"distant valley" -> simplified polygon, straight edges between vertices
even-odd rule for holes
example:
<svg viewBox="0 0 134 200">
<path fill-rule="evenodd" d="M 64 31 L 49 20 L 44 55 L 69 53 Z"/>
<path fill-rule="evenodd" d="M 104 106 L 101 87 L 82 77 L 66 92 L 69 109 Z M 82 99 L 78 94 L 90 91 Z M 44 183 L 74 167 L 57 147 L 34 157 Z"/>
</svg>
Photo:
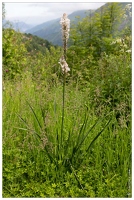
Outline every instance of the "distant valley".
<svg viewBox="0 0 134 200">
<path fill-rule="evenodd" d="M 4 19 L 2 23 L 3 27 L 9 28 L 7 27 L 12 27 L 14 30 L 22 32 L 22 33 L 28 30 L 29 29 L 33 28 L 34 26 L 35 25 L 28 24 L 24 22 L 18 22 L 20 21 L 17 22 L 13 21 L 15 22 L 5 20 Z"/>
<path fill-rule="evenodd" d="M 35 35 L 44 39 L 47 40 L 55 45 L 57 45 L 61 46 L 62 44 L 61 37 L 62 37 L 60 29 L 61 27 L 60 22 L 60 18 L 56 18 L 58 19 L 51 20 L 40 24 L 36 26 L 30 25 L 23 22 L 12 22 L 7 23 L 7 21 L 4 21 L 3 24 L 6 28 L 11 26 L 14 30 L 19 31 L 23 33 L 29 33 Z M 94 12 L 96 10 L 78 10 L 80 11 L 76 11 L 69 15 L 68 16 L 71 22 L 71 26 L 73 23 L 77 23 L 77 21 L 82 19 L 88 15 L 90 12 L 90 14 Z"/>
<path fill-rule="evenodd" d="M 61 46 L 62 44 L 61 37 L 62 37 L 60 29 L 61 27 L 60 22 L 60 18 L 54 20 L 52 20 L 41 24 L 30 29 L 26 30 L 26 33 L 30 33 L 37 36 L 47 40 L 54 44 L 54 45 L 58 45 Z M 68 15 L 68 19 L 69 18 L 71 22 L 71 26 L 73 23 L 77 23 L 78 20 L 82 19 L 88 15 L 89 13 L 93 13 L 95 11 L 93 10 L 88 10 L 90 11 L 85 10 L 82 10 L 74 12 L 72 14 Z"/>
<path fill-rule="evenodd" d="M 60 29 L 61 29 L 60 20 L 60 18 L 56 18 L 58 19 L 51 20 L 40 24 L 35 26 L 27 24 L 23 22 L 11 22 L 12 25 L 15 30 L 25 33 L 29 33 L 33 35 L 35 35 L 39 37 L 49 41 L 50 42 L 54 45 L 58 45 L 61 46 L 62 44 L 62 42 L 61 37 L 62 37 Z M 108 5 L 106 4 L 101 7 L 95 10 L 82 10 L 76 11 L 67 16 L 69 18 L 71 22 L 71 26 L 73 26 L 73 24 L 75 24 L 80 20 L 81 20 L 87 16 L 93 16 L 95 13 L 100 12 L 102 11 L 100 10 Z M 133 20 L 132 19 L 132 18 L 127 18 L 127 20 L 122 19 L 122 21 L 119 25 L 119 29 L 123 29 L 128 23 L 132 24 L 129 21 Z M 124 9 L 124 7 L 129 3 L 121 3 L 119 4 L 123 7 L 121 8 Z"/>
</svg>

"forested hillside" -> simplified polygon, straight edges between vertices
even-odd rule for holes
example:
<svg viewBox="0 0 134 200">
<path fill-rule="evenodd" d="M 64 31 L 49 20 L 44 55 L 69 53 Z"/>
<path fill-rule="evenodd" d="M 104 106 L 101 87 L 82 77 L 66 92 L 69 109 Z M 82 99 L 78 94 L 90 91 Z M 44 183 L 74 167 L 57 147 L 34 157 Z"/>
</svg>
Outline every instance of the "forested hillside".
<svg viewBox="0 0 134 200">
<path fill-rule="evenodd" d="M 56 45 L 58 45 L 62 46 L 61 36 L 62 36 L 61 32 L 59 32 L 60 28 L 60 23 L 59 25 L 60 18 L 53 20 L 40 24 L 36 26 L 31 29 L 29 29 L 25 32 L 28 33 L 30 33 L 34 35 L 36 35 L 42 38 L 46 39 Z M 71 20 L 71 25 L 72 23 L 76 24 L 77 22 L 85 17 L 90 13 L 92 13 L 95 11 L 93 10 L 79 10 L 81 11 L 76 11 L 69 15 L 69 19 Z"/>
<path fill-rule="evenodd" d="M 51 48 L 55 48 L 51 43 L 46 40 L 43 39 L 36 36 L 34 36 L 30 34 L 23 34 L 14 30 L 10 28 L 3 28 L 3 73 L 3 77 L 7 77 L 12 78 L 19 74 L 19 75 L 23 75 L 21 73 L 25 72 L 25 68 L 27 64 L 27 60 L 26 57 L 33 60 L 34 56 L 44 55 L 48 53 L 47 52 L 51 51 Z"/>
<path fill-rule="evenodd" d="M 60 22 L 60 18 L 58 18 L 58 19 L 46 22 L 37 26 L 33 27 L 33 28 L 26 31 L 28 33 L 32 33 L 30 34 L 36 35 L 53 43 L 53 44 L 62 46 L 61 36 L 61 32 L 59 32 L 60 27 L 59 20 Z M 92 17 L 94 21 L 95 16 L 98 15 L 103 15 L 108 6 L 108 4 L 106 4 L 96 10 L 92 10 L 88 9 L 89 10 L 83 10 L 74 12 L 68 16 L 71 21 L 71 28 L 73 28 L 77 23 L 81 23 L 81 21 L 85 18 L 87 18 L 90 22 Z M 124 11 L 125 6 L 130 3 L 119 3 L 120 10 L 119 8 L 117 12 L 121 17 L 123 11 L 126 16 L 127 16 L 126 18 L 122 17 L 122 19 L 120 16 L 120 20 L 118 23 L 118 19 L 115 23 L 119 32 L 126 28 L 128 25 L 128 23 L 131 29 L 132 16 L 129 16 L 129 14 L 127 10 Z M 132 10 L 133 9 L 130 9 L 130 13 Z M 112 13 L 115 9 L 113 8 L 114 9 L 113 11 L 111 10 Z M 117 34 L 116 32 L 115 34 Z"/>
<path fill-rule="evenodd" d="M 2 81 L 3 95 L 2 106 L 3 110 L 2 139 L 2 151 L 3 155 L 2 170 L 2 194 L 4 198 L 71 198 L 128 198 L 132 197 L 132 159 L 131 108 L 132 104 L 131 100 L 132 74 L 132 4 L 128 3 L 122 4 L 116 2 L 112 3 L 108 3 L 93 14 L 91 11 L 87 16 L 75 23 L 69 20 L 69 16 L 63 13 L 62 20 L 58 22 L 57 34 L 61 35 L 60 38 L 62 46 L 55 46 L 50 42 L 39 37 L 28 34 L 23 34 L 10 28 L 2 28 L 2 59 L 3 77 Z M 6 14 L 3 3 L 3 20 Z M 54 38 L 55 33 L 51 32 Z M 72 22 L 73 26 L 69 27 Z"/>
</svg>

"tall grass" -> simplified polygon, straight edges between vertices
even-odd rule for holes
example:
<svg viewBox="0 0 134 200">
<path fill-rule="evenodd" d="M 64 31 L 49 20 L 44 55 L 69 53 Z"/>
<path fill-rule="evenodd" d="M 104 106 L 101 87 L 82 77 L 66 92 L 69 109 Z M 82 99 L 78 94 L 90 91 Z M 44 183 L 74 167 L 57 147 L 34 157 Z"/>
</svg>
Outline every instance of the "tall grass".
<svg viewBox="0 0 134 200">
<path fill-rule="evenodd" d="M 3 197 L 10 197 L 81 197 L 124 197 L 131 196 L 131 178 L 130 174 L 131 170 L 131 138 L 130 127 L 124 127 L 120 128 L 114 114 L 111 114 L 112 118 L 110 124 L 105 128 L 108 120 L 103 113 L 100 121 L 96 124 L 97 118 L 88 105 L 88 95 L 75 89 L 70 85 L 66 85 L 65 102 L 66 102 L 63 134 L 63 145 L 62 152 L 59 152 L 59 146 L 60 138 L 57 139 L 57 131 L 60 135 L 62 119 L 62 87 L 52 88 L 48 93 L 48 88 L 44 89 L 41 94 L 36 85 L 31 78 L 29 74 L 26 79 L 12 84 L 8 82 L 5 85 L 6 89 L 3 93 Z M 92 148 L 88 151 L 89 147 L 97 136 L 104 129 L 103 134 L 98 137 Z M 44 191 L 43 187 L 48 188 Z"/>
<path fill-rule="evenodd" d="M 98 118 L 94 109 L 89 101 L 89 94 L 73 86 L 70 82 L 66 83 L 67 74 L 70 69 L 66 61 L 66 51 L 68 35 L 64 34 L 68 29 L 68 24 L 63 31 L 63 55 L 60 60 L 60 63 L 63 75 L 63 81 L 56 86 L 55 85 L 45 84 L 45 88 L 37 81 L 33 81 L 33 78 L 29 72 L 21 81 L 6 81 L 3 93 L 3 197 L 131 197 L 131 124 L 121 127 L 118 121 L 114 110 L 110 111 L 106 107 Z M 65 23 L 67 19 L 65 14 L 61 22 Z"/>
<path fill-rule="evenodd" d="M 94 138 L 89 140 L 88 137 L 94 130 L 100 121 L 110 117 L 108 115 L 103 118 L 95 120 L 95 122 L 91 123 L 91 120 L 89 120 L 89 110 L 88 106 L 87 106 L 81 119 L 81 124 L 80 128 L 77 123 L 70 123 L 70 127 L 67 127 L 65 121 L 69 116 L 66 114 L 65 116 L 66 103 L 65 105 L 66 79 L 67 74 L 70 69 L 66 61 L 67 42 L 69 35 L 69 20 L 65 13 L 61 20 L 62 27 L 63 41 L 63 55 L 60 60 L 60 64 L 62 69 L 63 75 L 63 86 L 62 96 L 61 119 L 58 117 L 56 124 L 53 124 L 53 130 L 50 130 L 47 125 L 47 123 L 42 124 L 42 118 L 45 123 L 46 107 L 43 111 L 39 106 L 39 108 L 41 115 L 40 117 L 38 113 L 37 114 L 35 109 L 29 101 L 26 102 L 33 116 L 33 127 L 32 129 L 28 121 L 24 117 L 19 115 L 19 117 L 24 123 L 26 127 L 18 129 L 26 131 L 31 131 L 37 136 L 37 140 L 39 140 L 39 146 L 42 142 L 44 145 L 44 151 L 47 155 L 51 162 L 55 164 L 57 169 L 65 168 L 66 171 L 74 172 L 74 169 L 78 169 L 78 168 L 82 163 L 84 159 L 89 153 L 90 149 L 96 140 L 102 133 L 105 129 L 111 120 L 108 119 L 103 127 L 96 130 L 96 134 L 92 137 Z M 44 131 L 45 145 L 43 141 L 41 136 Z M 79 127 L 76 133 L 75 127 Z M 78 114 L 77 112 L 77 117 L 80 118 Z M 75 173 L 76 180 L 78 179 Z M 56 116 L 60 116 L 59 114 Z M 56 115 L 56 111 L 55 112 Z"/>
</svg>

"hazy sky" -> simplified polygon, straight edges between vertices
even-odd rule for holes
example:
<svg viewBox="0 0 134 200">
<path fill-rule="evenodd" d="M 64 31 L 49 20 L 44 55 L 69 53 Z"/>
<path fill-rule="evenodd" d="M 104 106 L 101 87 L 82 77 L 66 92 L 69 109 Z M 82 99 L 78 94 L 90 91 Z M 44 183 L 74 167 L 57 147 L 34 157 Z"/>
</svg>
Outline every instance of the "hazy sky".
<svg viewBox="0 0 134 200">
<path fill-rule="evenodd" d="M 54 19 L 61 17 L 63 13 L 71 14 L 73 12 L 78 10 L 89 9 L 96 9 L 100 7 L 106 3 L 99 2 L 97 3 L 73 3 L 66 3 L 62 2 L 56 3 L 58 2 L 50 3 L 52 2 L 46 3 L 48 2 L 40 3 L 36 2 L 30 3 L 6 3 L 5 1 L 6 19 L 9 20 L 18 22 L 19 21 L 23 21 L 28 24 L 38 24 Z"/>
</svg>

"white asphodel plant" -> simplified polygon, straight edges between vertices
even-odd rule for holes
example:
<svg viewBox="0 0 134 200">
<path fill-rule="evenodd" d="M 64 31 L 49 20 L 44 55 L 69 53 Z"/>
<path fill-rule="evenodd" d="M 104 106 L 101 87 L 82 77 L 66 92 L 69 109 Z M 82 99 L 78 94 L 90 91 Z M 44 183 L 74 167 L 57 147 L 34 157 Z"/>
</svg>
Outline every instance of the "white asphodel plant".
<svg viewBox="0 0 134 200">
<path fill-rule="evenodd" d="M 65 90 L 66 76 L 70 70 L 66 61 L 67 44 L 69 37 L 70 25 L 70 21 L 67 17 L 67 15 L 68 14 L 64 13 L 61 19 L 60 23 L 62 27 L 61 26 L 62 31 L 62 35 L 63 47 L 63 54 L 60 59 L 59 63 L 61 67 L 63 75 L 63 95 L 62 97 L 63 99 L 62 103 L 63 101 L 62 108 L 62 117 L 61 128 L 60 145 L 60 149 L 62 152 L 63 145 L 63 141 L 64 137 L 63 139 L 64 125 L 64 116 L 65 100 Z"/>
<path fill-rule="evenodd" d="M 70 68 L 69 68 L 67 63 L 66 60 L 67 43 L 67 42 L 69 38 L 70 25 L 70 21 L 67 17 L 67 15 L 68 14 L 64 13 L 61 19 L 60 23 L 62 27 L 62 32 L 63 48 L 63 52 L 64 52 L 61 58 L 60 57 L 60 61 L 59 63 L 61 66 L 62 71 L 64 74 L 68 72 L 69 70 L 70 72 Z"/>
<path fill-rule="evenodd" d="M 63 74 L 64 73 L 68 73 L 70 70 L 70 68 L 69 68 L 67 63 L 63 55 L 60 59 L 59 65 L 60 63 Z"/>
</svg>

